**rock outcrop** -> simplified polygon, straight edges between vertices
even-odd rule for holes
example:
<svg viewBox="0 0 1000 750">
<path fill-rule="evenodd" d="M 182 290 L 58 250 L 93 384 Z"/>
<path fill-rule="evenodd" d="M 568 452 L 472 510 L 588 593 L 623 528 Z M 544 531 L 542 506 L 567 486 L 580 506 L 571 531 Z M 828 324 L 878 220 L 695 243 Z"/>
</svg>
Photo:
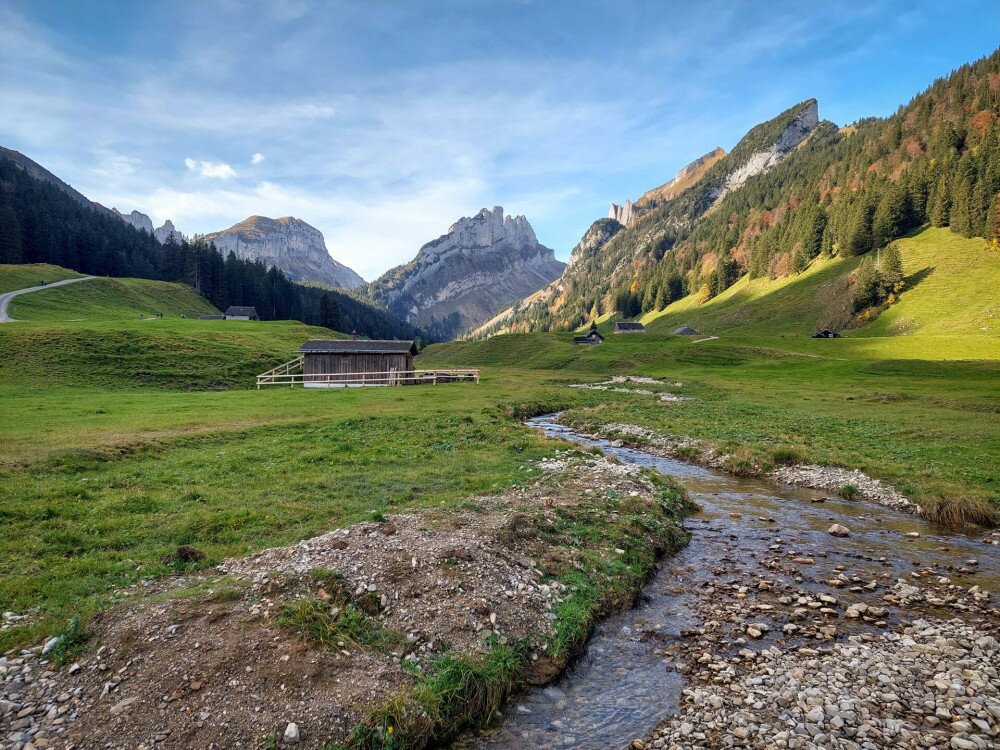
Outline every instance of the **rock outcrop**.
<svg viewBox="0 0 1000 750">
<path fill-rule="evenodd" d="M 567 268 L 570 268 L 582 258 L 597 251 L 613 238 L 617 233 L 623 229 L 623 224 L 612 216 L 595 221 L 588 229 L 570 255 Z"/>
<path fill-rule="evenodd" d="M 696 159 L 678 171 L 674 178 L 663 185 L 646 192 L 636 201 L 635 206 L 638 209 L 664 202 L 674 198 L 686 189 L 697 183 L 708 171 L 712 166 L 726 155 L 726 151 L 719 146 L 712 151 Z"/>
<path fill-rule="evenodd" d="M 152 221 L 150 217 L 134 209 L 130 214 L 125 214 L 113 207 L 112 212 L 120 219 L 140 230 L 152 235 L 154 230 Z"/>
<path fill-rule="evenodd" d="M 174 226 L 171 220 L 167 219 L 161 227 L 157 228 L 153 231 L 154 236 L 162 243 L 166 243 L 172 236 L 175 241 L 179 241 L 184 237 Z"/>
<path fill-rule="evenodd" d="M 505 216 L 502 207 L 496 206 L 492 211 L 484 208 L 473 217 L 463 217 L 439 238 L 424 245 L 410 263 L 390 270 L 371 285 L 371 295 L 396 315 L 427 329 L 436 338 L 451 338 L 463 331 L 482 324 L 508 305 L 535 292 L 559 277 L 565 265 L 554 257 L 553 251 L 539 243 L 531 226 L 524 216 Z"/>
<path fill-rule="evenodd" d="M 623 226 L 628 226 L 634 217 L 634 205 L 629 199 L 624 204 L 620 205 L 613 203 L 611 204 L 607 218 L 613 219 Z"/>
<path fill-rule="evenodd" d="M 767 147 L 751 154 L 735 169 L 728 174 L 722 184 L 712 191 L 716 200 L 720 200 L 726 195 L 741 186 L 750 178 L 763 173 L 769 170 L 784 159 L 786 155 L 803 142 L 819 123 L 817 101 L 813 99 L 804 103 L 798 113 L 787 125 L 775 142 Z"/>
<path fill-rule="evenodd" d="M 167 219 L 162 226 L 154 229 L 152 220 L 149 216 L 134 209 L 130 214 L 125 214 L 121 212 L 116 208 L 110 209 L 114 215 L 138 229 L 152 235 L 161 243 L 166 243 L 171 237 L 178 242 L 183 239 L 183 235 L 176 229 L 171 220 Z"/>
<path fill-rule="evenodd" d="M 239 258 L 263 262 L 282 271 L 292 280 L 317 282 L 342 289 L 354 289 L 365 285 L 365 280 L 350 268 L 334 260 L 328 252 L 322 232 L 303 221 L 293 217 L 270 218 L 259 216 L 253 216 L 225 230 L 204 235 L 204 240 L 213 243 L 225 257 L 232 251 Z"/>
</svg>

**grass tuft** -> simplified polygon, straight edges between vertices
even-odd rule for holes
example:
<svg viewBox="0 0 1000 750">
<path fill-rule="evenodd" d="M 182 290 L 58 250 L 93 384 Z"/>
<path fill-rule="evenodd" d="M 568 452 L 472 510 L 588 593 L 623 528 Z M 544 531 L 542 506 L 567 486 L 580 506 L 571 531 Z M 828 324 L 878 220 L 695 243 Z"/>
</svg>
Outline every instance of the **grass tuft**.
<svg viewBox="0 0 1000 750">
<path fill-rule="evenodd" d="M 57 668 L 63 666 L 72 658 L 82 652 L 91 635 L 84 627 L 80 617 L 74 617 L 69 621 L 65 630 L 55 636 L 59 640 L 46 656 Z"/>
<path fill-rule="evenodd" d="M 280 626 L 296 631 L 306 639 L 332 649 L 353 648 L 359 650 L 371 650 L 379 653 L 402 652 L 407 648 L 408 642 L 402 634 L 384 627 L 352 604 L 340 606 L 318 598 L 305 598 L 285 605 L 277 621 Z"/>
</svg>

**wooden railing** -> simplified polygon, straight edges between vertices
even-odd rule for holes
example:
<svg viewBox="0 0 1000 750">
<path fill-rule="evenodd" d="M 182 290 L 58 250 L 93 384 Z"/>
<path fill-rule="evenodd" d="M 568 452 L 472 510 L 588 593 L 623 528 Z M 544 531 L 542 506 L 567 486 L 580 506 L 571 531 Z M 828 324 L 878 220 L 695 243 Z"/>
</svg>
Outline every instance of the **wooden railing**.
<svg viewBox="0 0 1000 750">
<path fill-rule="evenodd" d="M 302 355 L 294 359 L 257 376 L 256 380 L 258 390 L 261 385 L 279 384 L 275 379 L 287 376 L 293 374 L 293 370 L 302 370 L 304 360 Z"/>
<path fill-rule="evenodd" d="M 301 358 L 257 376 L 257 388 L 268 385 L 319 387 L 399 386 L 403 385 L 430 384 L 465 381 L 480 383 L 480 369 L 423 370 L 378 372 L 314 374 L 296 373 L 290 371 L 297 366 L 302 367 Z"/>
</svg>

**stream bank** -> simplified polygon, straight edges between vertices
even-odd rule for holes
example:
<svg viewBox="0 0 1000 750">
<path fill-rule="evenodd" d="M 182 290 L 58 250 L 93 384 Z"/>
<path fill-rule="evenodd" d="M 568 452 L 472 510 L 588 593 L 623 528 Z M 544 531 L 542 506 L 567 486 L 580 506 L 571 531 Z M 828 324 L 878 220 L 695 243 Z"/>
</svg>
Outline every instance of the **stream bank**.
<svg viewBox="0 0 1000 750">
<path fill-rule="evenodd" d="M 861 748 L 902 747 L 994 748 L 1000 725 L 996 640 L 1000 615 L 995 599 L 1000 581 L 1000 549 L 987 538 L 938 527 L 904 511 L 862 501 L 851 502 L 816 491 L 737 477 L 573 431 L 550 415 L 529 421 L 547 434 L 601 450 L 625 464 L 647 467 L 678 480 L 703 510 L 688 520 L 692 543 L 661 565 L 637 607 L 600 625 L 585 654 L 553 687 L 523 696 L 490 731 L 460 743 L 461 748 L 557 748 L 830 747 Z M 828 533 L 835 523 L 846 529 L 844 537 Z"/>
</svg>

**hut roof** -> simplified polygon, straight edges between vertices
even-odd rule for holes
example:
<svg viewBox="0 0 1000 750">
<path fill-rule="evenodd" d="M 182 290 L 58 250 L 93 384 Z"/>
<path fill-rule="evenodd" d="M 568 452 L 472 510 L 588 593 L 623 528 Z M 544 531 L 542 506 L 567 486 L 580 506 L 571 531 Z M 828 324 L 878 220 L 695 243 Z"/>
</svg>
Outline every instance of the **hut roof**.
<svg viewBox="0 0 1000 750">
<path fill-rule="evenodd" d="M 242 316 L 255 317 L 257 314 L 254 306 L 231 306 L 226 309 L 225 316 Z"/>
<path fill-rule="evenodd" d="M 645 331 L 646 329 L 643 323 L 639 322 L 617 322 L 613 328 L 617 331 Z"/>
<path fill-rule="evenodd" d="M 299 351 L 303 353 L 323 353 L 346 354 L 364 353 L 373 354 L 417 354 L 417 349 L 414 343 L 410 341 L 390 340 L 360 340 L 344 339 L 340 340 L 312 339 L 305 342 Z"/>
<path fill-rule="evenodd" d="M 225 316 L 222 314 L 203 314 L 199 315 L 199 319 L 204 320 L 219 320 L 224 319 Z"/>
<path fill-rule="evenodd" d="M 603 342 L 604 338 L 597 330 L 591 330 L 586 335 L 574 336 L 573 341 L 574 344 L 579 343 L 584 343 Z"/>
<path fill-rule="evenodd" d="M 673 331 L 673 335 L 696 335 L 699 333 L 697 331 L 689 326 L 683 326 Z"/>
</svg>

